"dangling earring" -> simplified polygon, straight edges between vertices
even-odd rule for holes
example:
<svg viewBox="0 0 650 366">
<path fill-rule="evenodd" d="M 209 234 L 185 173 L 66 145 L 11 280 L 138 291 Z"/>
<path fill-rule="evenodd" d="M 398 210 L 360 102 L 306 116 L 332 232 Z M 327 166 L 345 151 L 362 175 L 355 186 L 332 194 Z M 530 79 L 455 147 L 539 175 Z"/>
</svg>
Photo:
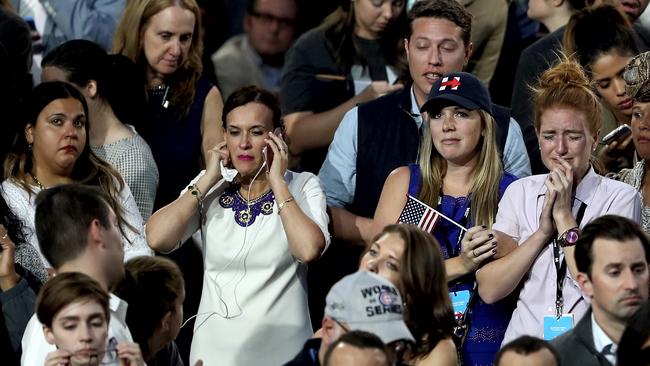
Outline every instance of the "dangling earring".
<svg viewBox="0 0 650 366">
<path fill-rule="evenodd" d="M 32 151 L 33 145 L 33 143 L 29 143 L 28 146 L 28 150 L 31 151 Z"/>
</svg>

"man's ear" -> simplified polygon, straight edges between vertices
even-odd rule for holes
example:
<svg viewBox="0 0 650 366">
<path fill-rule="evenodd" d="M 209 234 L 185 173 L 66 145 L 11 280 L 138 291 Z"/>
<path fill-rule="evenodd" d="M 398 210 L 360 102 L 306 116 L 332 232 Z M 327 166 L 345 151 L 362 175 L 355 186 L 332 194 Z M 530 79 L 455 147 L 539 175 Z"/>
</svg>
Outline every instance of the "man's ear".
<svg viewBox="0 0 650 366">
<path fill-rule="evenodd" d="M 171 317 L 173 316 L 173 312 L 172 311 L 168 311 L 163 317 L 160 322 L 158 326 L 161 330 L 165 331 L 165 332 L 169 330 L 169 325 L 171 321 Z"/>
<path fill-rule="evenodd" d="M 578 272 L 576 279 L 582 291 L 587 297 L 592 298 L 594 294 L 593 293 L 593 287 L 589 277 L 587 273 L 582 272 Z"/>
<path fill-rule="evenodd" d="M 54 335 L 53 334 L 52 330 L 48 327 L 44 325 L 42 327 L 46 340 L 49 344 L 54 345 L 55 343 Z"/>
<path fill-rule="evenodd" d="M 409 59 L 409 40 L 408 38 L 404 38 L 404 46 L 407 58 L 407 62 Z"/>
<path fill-rule="evenodd" d="M 466 48 L 465 53 L 465 58 L 463 68 L 464 69 L 466 68 L 473 53 L 473 46 L 474 46 L 472 42 L 469 42 L 469 43 Z"/>
<path fill-rule="evenodd" d="M 95 245 L 100 245 L 100 246 L 104 244 L 103 235 L 104 237 L 104 227 L 98 219 L 93 219 L 90 224 L 88 230 L 88 240 L 91 244 Z"/>
</svg>

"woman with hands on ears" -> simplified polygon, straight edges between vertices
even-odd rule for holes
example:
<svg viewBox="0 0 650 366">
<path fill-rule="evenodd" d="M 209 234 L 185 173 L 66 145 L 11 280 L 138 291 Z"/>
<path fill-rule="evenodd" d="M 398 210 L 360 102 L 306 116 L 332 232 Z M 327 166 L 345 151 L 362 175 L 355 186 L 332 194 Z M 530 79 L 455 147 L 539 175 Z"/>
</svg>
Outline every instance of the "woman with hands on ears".
<svg viewBox="0 0 650 366">
<path fill-rule="evenodd" d="M 600 102 L 582 68 L 573 60 L 563 58 L 558 64 L 544 73 L 535 90 L 535 126 L 543 162 L 550 172 L 521 179 L 509 186 L 501 200 L 494 227 L 500 242 L 514 244 L 516 249 L 499 259 L 485 265 L 477 274 L 481 298 L 488 302 L 495 302 L 520 289 L 518 302 L 505 335 L 504 344 L 522 335 L 529 335 L 549 339 L 556 335 L 543 329 L 570 330 L 590 306 L 584 299 L 575 278 L 577 271 L 572 248 L 580 236 L 580 228 L 595 218 L 607 214 L 619 215 L 640 222 L 641 199 L 633 187 L 598 175 L 591 165 L 592 154 L 597 145 L 601 121 Z"/>
<path fill-rule="evenodd" d="M 280 111 L 277 99 L 271 93 L 251 85 L 234 92 L 225 103 L 222 120 L 226 139 L 209 151 L 206 168 L 175 201 L 154 213 L 147 226 L 149 243 L 156 251 L 172 251 L 199 228 L 203 232 L 205 270 L 201 302 L 195 327 L 190 358 L 192 363 L 201 358 L 207 365 L 218 364 L 256 365 L 285 363 L 300 350 L 304 341 L 312 335 L 307 305 L 306 280 L 306 263 L 319 257 L 329 242 L 325 197 L 316 176 L 310 173 L 295 173 L 287 170 L 288 148 L 282 137 L 271 132 L 281 126 Z M 222 165 L 236 170 L 237 175 L 232 182 L 227 181 L 227 171 Z M 266 163 L 263 151 L 265 147 L 274 153 L 271 161 Z"/>
<path fill-rule="evenodd" d="M 504 301 L 494 305 L 485 305 L 476 292 L 474 273 L 486 262 L 511 250 L 515 246 L 505 247 L 499 243 L 495 232 L 489 228 L 494 221 L 499 200 L 508 185 L 518 178 L 503 171 L 497 148 L 495 133 L 496 124 L 492 114 L 492 103 L 487 89 L 473 74 L 458 72 L 444 75 L 433 84 L 428 99 L 422 107 L 425 118 L 418 163 L 396 169 L 386 180 L 374 218 L 374 230 L 379 233 L 385 226 L 399 221 L 417 224 L 420 218 L 408 220 L 408 206 L 412 204 L 407 195 L 413 196 L 469 230 L 461 229 L 453 222 L 440 218 L 431 231 L 441 246 L 452 303 L 461 304 L 454 311 L 458 325 L 456 333 L 463 365 L 490 364 L 498 350 L 514 304 Z"/>
</svg>

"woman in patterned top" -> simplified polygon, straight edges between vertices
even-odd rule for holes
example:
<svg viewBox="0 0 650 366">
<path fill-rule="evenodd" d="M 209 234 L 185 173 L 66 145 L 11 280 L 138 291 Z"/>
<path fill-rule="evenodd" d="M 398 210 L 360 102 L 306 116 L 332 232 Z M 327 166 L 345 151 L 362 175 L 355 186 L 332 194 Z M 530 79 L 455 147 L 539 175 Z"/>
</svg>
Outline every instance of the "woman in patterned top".
<svg viewBox="0 0 650 366">
<path fill-rule="evenodd" d="M 222 118 L 225 140 L 209 151 L 206 168 L 176 200 L 153 214 L 147 225 L 148 238 L 153 249 L 164 252 L 176 249 L 193 233 L 201 228 L 205 263 L 202 297 L 194 330 L 190 359 L 191 365 L 201 358 L 206 365 L 282 365 L 293 357 L 312 334 L 307 304 L 306 281 L 307 263 L 319 257 L 329 241 L 325 197 L 316 176 L 308 172 L 296 173 L 287 170 L 288 148 L 282 137 L 272 132 L 281 126 L 279 102 L 270 92 L 251 86 L 234 92 L 225 103 Z M 220 165 L 230 166 L 231 170 L 220 169 Z"/>
<path fill-rule="evenodd" d="M 646 179 L 647 167 L 646 160 L 650 158 L 650 52 L 645 52 L 635 57 L 628 63 L 624 77 L 626 84 L 626 92 L 633 100 L 631 124 L 632 130 L 632 137 L 638 158 L 641 158 L 632 169 L 622 169 L 614 178 L 629 184 L 636 188 L 640 193 L 643 201 L 642 216 L 642 225 L 643 229 L 646 233 L 650 233 L 650 184 L 648 179 Z"/>
<path fill-rule="evenodd" d="M 119 171 L 132 192 L 144 221 L 152 214 L 158 183 L 158 169 L 148 145 L 142 137 L 136 132 L 136 128 L 147 119 L 144 96 L 140 90 L 139 71 L 129 59 L 120 55 L 109 55 L 98 45 L 88 40 L 73 40 L 60 45 L 45 56 L 42 62 L 43 69 L 41 77 L 43 82 L 54 81 L 61 81 L 69 83 L 76 87 L 85 97 L 89 108 L 89 119 L 92 123 L 89 140 L 91 149 L 97 156 L 106 161 Z"/>
</svg>

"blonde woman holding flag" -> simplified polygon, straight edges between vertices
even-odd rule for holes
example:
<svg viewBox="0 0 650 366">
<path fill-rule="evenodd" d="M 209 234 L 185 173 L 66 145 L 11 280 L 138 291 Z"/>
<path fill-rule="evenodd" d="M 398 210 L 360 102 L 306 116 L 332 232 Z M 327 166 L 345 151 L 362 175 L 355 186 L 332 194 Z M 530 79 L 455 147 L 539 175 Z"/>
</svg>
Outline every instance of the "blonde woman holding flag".
<svg viewBox="0 0 650 366">
<path fill-rule="evenodd" d="M 490 364 L 498 350 L 515 303 L 507 298 L 493 305 L 487 305 L 481 300 L 475 285 L 474 272 L 486 261 L 510 251 L 513 247 L 503 248 L 497 242 L 495 232 L 489 228 L 494 222 L 499 200 L 508 185 L 518 178 L 503 171 L 495 139 L 495 123 L 492 113 L 492 105 L 488 89 L 472 74 L 459 72 L 445 75 L 434 83 L 427 101 L 422 107 L 425 119 L 419 153 L 418 163 L 396 169 L 386 180 L 374 218 L 374 229 L 379 233 L 386 225 L 398 222 L 417 224 L 432 233 L 441 245 L 457 325 L 455 333 L 464 365 Z"/>
</svg>

